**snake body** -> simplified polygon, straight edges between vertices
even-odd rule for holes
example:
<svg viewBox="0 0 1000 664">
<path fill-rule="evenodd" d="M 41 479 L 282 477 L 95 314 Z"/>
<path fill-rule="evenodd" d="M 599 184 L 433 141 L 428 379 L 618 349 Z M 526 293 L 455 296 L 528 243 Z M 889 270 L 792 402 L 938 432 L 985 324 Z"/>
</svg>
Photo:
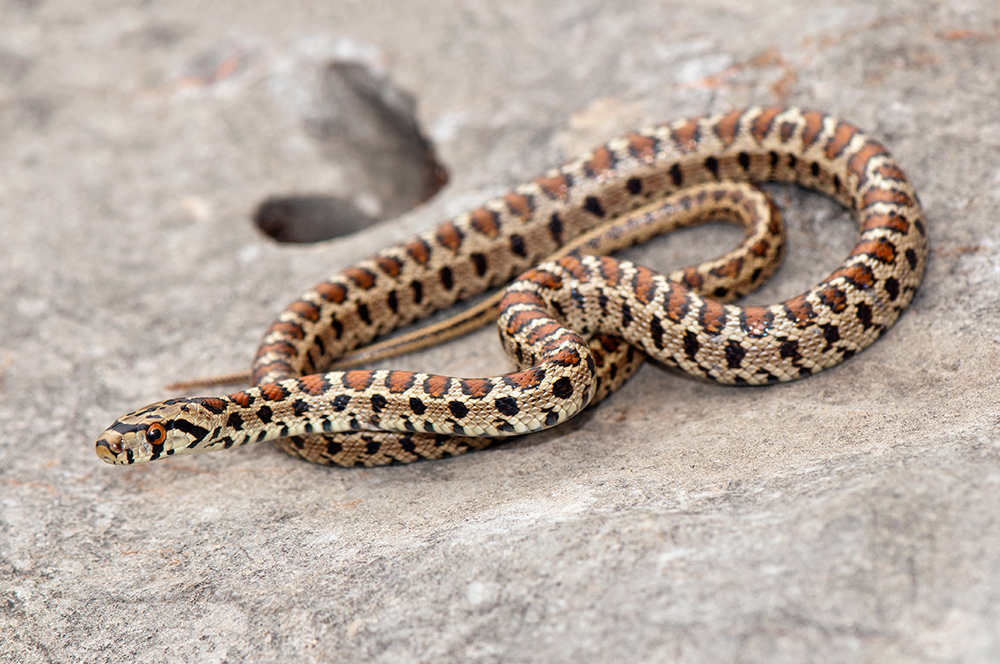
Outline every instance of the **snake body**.
<svg viewBox="0 0 1000 664">
<path fill-rule="evenodd" d="M 555 426 L 588 404 L 598 390 L 598 380 L 617 385 L 642 361 L 636 347 L 660 361 L 716 382 L 754 385 L 785 381 L 811 374 L 849 358 L 879 338 L 910 303 L 925 271 L 928 247 L 922 212 L 911 184 L 886 149 L 852 125 L 821 113 L 788 108 L 755 108 L 657 126 L 622 137 L 437 228 L 358 263 L 310 289 L 272 324 L 259 347 L 253 369 L 254 388 L 224 397 L 198 397 L 163 401 L 120 418 L 97 440 L 97 453 L 109 463 L 127 463 L 272 439 L 288 452 L 317 463 L 364 465 L 440 457 L 486 446 L 492 438 Z M 862 232 L 851 254 L 827 278 L 802 295 L 769 307 L 739 307 L 703 297 L 730 293 L 704 292 L 707 269 L 692 269 L 677 283 L 631 263 L 604 257 L 566 257 L 531 269 L 509 287 L 500 305 L 501 340 L 521 370 L 499 377 L 466 379 L 399 371 L 319 372 L 345 352 L 469 296 L 500 285 L 594 227 L 685 188 L 708 182 L 789 182 L 830 195 L 853 212 Z"/>
</svg>

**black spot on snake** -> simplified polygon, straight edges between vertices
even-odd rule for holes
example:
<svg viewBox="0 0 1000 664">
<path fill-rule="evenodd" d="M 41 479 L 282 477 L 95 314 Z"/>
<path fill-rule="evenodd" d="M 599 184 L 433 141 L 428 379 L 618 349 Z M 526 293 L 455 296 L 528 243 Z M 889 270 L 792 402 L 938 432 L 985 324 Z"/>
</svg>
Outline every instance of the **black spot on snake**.
<svg viewBox="0 0 1000 664">
<path fill-rule="evenodd" d="M 453 400 L 448 403 L 449 410 L 455 418 L 463 418 L 467 416 L 469 412 L 469 408 L 463 403 L 457 400 Z"/>
<path fill-rule="evenodd" d="M 369 310 L 368 306 L 364 303 L 359 303 L 357 307 L 357 312 L 362 321 L 367 325 L 371 325 L 372 321 Z"/>
<path fill-rule="evenodd" d="M 799 342 L 796 340 L 785 340 L 780 347 L 780 355 L 784 358 L 793 360 L 793 362 L 800 360 L 801 356 L 799 350 Z"/>
<path fill-rule="evenodd" d="M 572 383 L 568 377 L 562 377 L 553 384 L 552 392 L 555 397 L 562 399 L 566 399 L 572 396 L 574 390 Z"/>
<path fill-rule="evenodd" d="M 268 406 L 264 405 L 259 407 L 255 412 L 258 418 L 262 423 L 267 424 L 271 422 L 273 415 L 273 410 Z"/>
<path fill-rule="evenodd" d="M 659 350 L 663 350 L 664 346 L 663 338 L 664 330 L 660 322 L 655 318 L 651 321 L 650 328 L 650 337 L 652 338 L 654 346 Z"/>
<path fill-rule="evenodd" d="M 683 173 L 679 164 L 675 164 L 669 169 L 669 174 L 674 187 L 679 187 L 683 185 L 684 179 Z"/>
<path fill-rule="evenodd" d="M 454 281 L 452 269 L 447 266 L 443 266 L 439 272 L 439 278 L 440 282 L 445 289 L 450 291 L 454 286 Z"/>
<path fill-rule="evenodd" d="M 525 257 L 527 254 L 524 238 L 519 235 L 515 234 L 510 236 L 510 246 L 512 253 L 520 257 Z"/>
<path fill-rule="evenodd" d="M 683 344 L 686 356 L 691 359 L 694 359 L 700 349 L 701 345 L 697 338 L 697 334 L 690 330 L 685 332 Z"/>
<path fill-rule="evenodd" d="M 484 254 L 476 252 L 472 254 L 470 258 L 473 262 L 477 276 L 482 277 L 487 272 L 488 266 L 487 258 Z"/>
<path fill-rule="evenodd" d="M 899 281 L 893 277 L 888 277 L 884 283 L 884 289 L 892 301 L 896 300 L 900 291 Z"/>
<path fill-rule="evenodd" d="M 606 214 L 605 210 L 599 199 L 594 196 L 586 196 L 583 207 L 586 210 L 599 217 L 604 217 Z"/>
<path fill-rule="evenodd" d="M 707 170 L 712 173 L 712 174 L 715 179 L 718 179 L 719 175 L 719 163 L 717 158 L 713 156 L 708 156 L 704 161 L 704 165 Z"/>
<path fill-rule="evenodd" d="M 495 405 L 498 411 L 503 415 L 509 417 L 516 415 L 520 411 L 516 401 L 513 397 L 507 396 L 506 397 L 502 397 L 495 400 Z"/>
<path fill-rule="evenodd" d="M 725 350 L 725 355 L 728 367 L 731 369 L 737 369 L 741 367 L 747 351 L 736 340 L 728 340 Z"/>
<path fill-rule="evenodd" d="M 856 315 L 863 327 L 868 328 L 872 327 L 873 313 L 871 308 L 866 302 L 859 302 L 856 306 Z"/>
<path fill-rule="evenodd" d="M 553 212 L 549 221 L 549 231 L 554 241 L 559 244 L 563 243 L 562 235 L 563 231 L 563 224 L 558 212 Z"/>
</svg>

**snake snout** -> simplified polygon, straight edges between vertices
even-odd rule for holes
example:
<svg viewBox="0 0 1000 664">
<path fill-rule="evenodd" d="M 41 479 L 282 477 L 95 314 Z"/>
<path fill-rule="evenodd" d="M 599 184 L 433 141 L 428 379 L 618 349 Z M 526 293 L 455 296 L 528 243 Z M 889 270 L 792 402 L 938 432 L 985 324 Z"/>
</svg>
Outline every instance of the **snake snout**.
<svg viewBox="0 0 1000 664">
<path fill-rule="evenodd" d="M 122 464 L 127 462 L 120 460 L 120 456 L 123 451 L 123 439 L 121 434 L 115 431 L 106 431 L 97 441 L 95 445 L 96 454 L 105 462 L 114 465 Z"/>
</svg>

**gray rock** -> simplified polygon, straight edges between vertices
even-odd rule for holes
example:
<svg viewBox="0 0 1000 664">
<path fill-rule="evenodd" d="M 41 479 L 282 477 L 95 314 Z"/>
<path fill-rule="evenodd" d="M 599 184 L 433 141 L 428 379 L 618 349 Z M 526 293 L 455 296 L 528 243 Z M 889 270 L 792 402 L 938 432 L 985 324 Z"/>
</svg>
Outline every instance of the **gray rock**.
<svg viewBox="0 0 1000 664">
<path fill-rule="evenodd" d="M 999 398 L 1000 278 L 1000 159 L 1000 14 L 994 2 L 718 1 L 709 3 L 505 2 L 228 3 L 19 0 L 0 4 L 0 450 L 0 661 L 300 661 L 987 662 L 1000 660 Z M 637 124 L 778 101 L 819 108 L 855 122 L 886 142 L 916 183 L 927 211 L 934 251 L 925 282 L 911 309 L 878 344 L 842 366 L 795 384 L 758 389 L 721 388 L 648 366 L 611 400 L 560 428 L 457 459 L 370 470 L 313 468 L 264 445 L 122 469 L 103 465 L 93 453 L 93 439 L 118 415 L 164 397 L 169 381 L 244 368 L 269 320 L 309 284 L 360 257 L 470 206 Z M 417 118 L 452 177 L 435 199 L 400 218 L 322 246 L 279 245 L 260 236 L 250 219 L 258 204 L 274 194 L 337 191 L 344 179 L 287 99 L 276 96 L 297 53 L 327 51 L 341 58 L 370 58 L 416 100 Z M 837 265 L 854 242 L 852 222 L 834 203 L 793 189 L 775 188 L 791 227 L 787 265 L 753 302 L 793 296 Z M 393 366 L 478 376 L 508 368 L 493 330 L 398 361 Z M 635 252 L 640 261 L 665 269 L 712 256 L 739 235 L 727 227 L 691 231 Z"/>
</svg>

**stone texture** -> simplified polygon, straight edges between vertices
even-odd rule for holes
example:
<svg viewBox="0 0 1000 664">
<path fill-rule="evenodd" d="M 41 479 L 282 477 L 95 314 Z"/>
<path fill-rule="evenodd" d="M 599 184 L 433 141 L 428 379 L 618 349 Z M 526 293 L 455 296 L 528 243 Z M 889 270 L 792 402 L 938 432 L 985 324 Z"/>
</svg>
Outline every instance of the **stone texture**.
<svg viewBox="0 0 1000 664">
<path fill-rule="evenodd" d="M 951 2 L 867 1 L 551 2 L 169 2 L 13 0 L 0 4 L 0 555 L 0 658 L 4 661 L 462 661 L 986 662 L 1000 660 L 1000 484 L 998 379 L 1000 319 L 1000 194 L 1000 10 L 989 0 Z M 265 446 L 127 468 L 105 467 L 93 453 L 93 440 L 117 415 L 162 397 L 169 381 L 245 367 L 268 320 L 310 283 L 356 258 L 483 200 L 583 149 L 643 123 L 775 101 L 820 108 L 848 118 L 886 141 L 915 181 L 927 210 L 934 250 L 925 285 L 897 327 L 874 347 L 839 368 L 793 385 L 726 390 L 648 366 L 612 400 L 563 427 L 464 458 L 373 470 L 312 468 Z M 371 59 L 417 99 L 418 117 L 452 176 L 437 198 L 404 217 L 324 246 L 280 246 L 260 236 L 249 216 L 268 195 L 337 191 L 345 172 L 312 140 L 288 91 L 289 62 L 328 55 Z M 792 296 L 834 267 L 853 244 L 852 223 L 833 203 L 794 190 L 777 188 L 792 230 L 787 264 L 754 302 Z M 507 368 L 493 331 L 394 362 L 398 366 L 477 376 Z M 718 253 L 737 233 L 715 228 L 692 231 L 636 253 L 663 270 Z"/>
</svg>

